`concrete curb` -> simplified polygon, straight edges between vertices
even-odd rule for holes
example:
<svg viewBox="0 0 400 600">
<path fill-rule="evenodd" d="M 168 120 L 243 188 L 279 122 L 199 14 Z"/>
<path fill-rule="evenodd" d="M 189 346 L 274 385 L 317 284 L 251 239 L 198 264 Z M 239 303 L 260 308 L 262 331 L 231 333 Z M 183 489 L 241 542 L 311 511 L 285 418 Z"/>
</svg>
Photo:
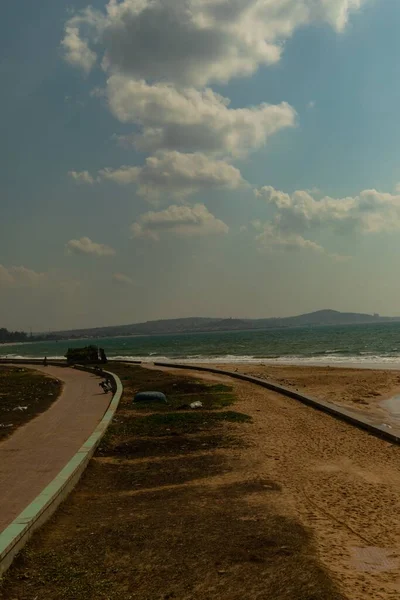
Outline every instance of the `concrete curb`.
<svg viewBox="0 0 400 600">
<path fill-rule="evenodd" d="M 227 371 L 215 368 L 184 364 L 180 364 L 160 362 L 154 362 L 154 366 L 192 370 L 207 372 L 224 375 L 255 384 L 297 400 L 313 408 L 329 414 L 334 417 L 366 431 L 373 435 L 395 444 L 400 444 L 400 430 L 391 430 L 383 425 L 375 424 L 363 418 L 354 412 L 325 401 L 318 400 L 277 384 L 258 378 L 236 372 Z"/>
<path fill-rule="evenodd" d="M 13 358 L 0 358 L 0 365 L 17 364 L 25 365 L 29 366 L 30 365 L 36 365 L 43 366 L 43 358 L 38 359 L 32 358 L 17 358 L 19 359 Z M 70 366 L 65 359 L 48 359 L 48 366 L 57 366 L 68 367 Z"/>
<path fill-rule="evenodd" d="M 103 372 L 111 377 L 115 384 L 115 392 L 109 406 L 100 422 L 92 434 L 73 457 L 52 481 L 35 499 L 0 535 L 0 576 L 8 569 L 15 557 L 36 530 L 47 521 L 76 485 L 88 464 L 105 433 L 113 417 L 121 399 L 123 387 L 119 377 L 107 371 Z M 91 369 L 85 367 L 80 369 L 93 373 Z"/>
</svg>

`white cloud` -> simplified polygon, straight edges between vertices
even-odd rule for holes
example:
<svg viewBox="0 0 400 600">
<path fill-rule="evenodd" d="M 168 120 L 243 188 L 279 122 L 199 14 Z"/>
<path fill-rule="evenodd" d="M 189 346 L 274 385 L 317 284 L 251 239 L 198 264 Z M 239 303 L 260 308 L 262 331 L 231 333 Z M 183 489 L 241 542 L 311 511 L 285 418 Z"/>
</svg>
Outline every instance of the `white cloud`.
<svg viewBox="0 0 400 600">
<path fill-rule="evenodd" d="M 261 250 L 265 250 L 269 252 L 278 251 L 310 251 L 314 253 L 324 255 L 336 262 L 347 262 L 352 257 L 333 253 L 327 252 L 324 247 L 312 240 L 304 238 L 302 235 L 294 232 L 282 231 L 279 227 L 279 223 L 269 222 L 261 223 L 259 220 L 252 223 L 254 229 L 258 232 L 255 239 Z"/>
<path fill-rule="evenodd" d="M 121 184 L 137 183 L 138 187 L 138 194 L 150 200 L 157 200 L 163 195 L 182 199 L 196 192 L 213 188 L 219 188 L 236 189 L 245 184 L 240 172 L 237 168 L 224 161 L 212 159 L 201 153 L 185 154 L 173 151 L 169 152 L 160 151 L 153 156 L 146 159 L 144 167 L 129 167 L 125 166 L 115 170 L 109 169 L 104 169 L 99 172 L 99 179 L 108 179 Z"/>
<path fill-rule="evenodd" d="M 296 191 L 290 194 L 277 190 L 269 185 L 255 191 L 255 195 L 267 203 L 273 210 L 272 220 L 264 224 L 257 221 L 254 225 L 259 232 L 256 239 L 265 246 L 273 246 L 308 248 L 320 252 L 325 250 L 318 244 L 302 236 L 306 233 L 311 234 L 319 230 L 330 230 L 342 233 L 348 233 L 356 231 L 362 234 L 372 234 L 396 232 L 400 232 L 400 194 L 383 193 L 376 190 L 364 190 L 354 197 L 336 198 L 326 196 L 316 200 L 311 191 Z M 329 255 L 337 261 L 349 260 L 349 257 L 333 254 Z"/>
<path fill-rule="evenodd" d="M 114 273 L 112 277 L 113 282 L 120 285 L 129 286 L 133 284 L 133 279 L 128 276 L 122 273 Z"/>
<path fill-rule="evenodd" d="M 96 54 L 89 48 L 88 41 L 81 38 L 79 27 L 66 24 L 65 33 L 62 43 L 65 59 L 71 65 L 81 68 L 85 74 L 89 73 L 96 62 Z"/>
<path fill-rule="evenodd" d="M 252 75 L 260 66 L 276 63 L 280 59 L 284 41 L 291 37 L 297 28 L 316 22 L 326 22 L 339 32 L 346 26 L 351 11 L 356 10 L 362 5 L 363 0 L 276 0 L 124 0 L 120 2 L 109 0 L 105 12 L 89 9 L 74 16 L 67 22 L 63 44 L 67 61 L 88 71 L 95 64 L 96 54 L 89 46 L 87 40 L 101 53 L 103 68 L 110 72 L 127 74 L 135 79 L 168 81 L 182 85 L 203 86 L 210 82 L 228 82 L 232 77 Z"/>
<path fill-rule="evenodd" d="M 73 239 L 67 242 L 66 246 L 66 250 L 68 254 L 88 255 L 92 255 L 100 257 L 107 256 L 114 256 L 116 253 L 114 249 L 106 245 L 94 242 L 90 238 L 86 237 L 83 237 L 79 239 Z"/>
<path fill-rule="evenodd" d="M 69 171 L 68 174 L 77 184 L 92 184 L 94 183 L 94 179 L 90 173 L 87 170 L 79 172 L 75 171 Z"/>
<path fill-rule="evenodd" d="M 107 94 L 110 110 L 119 121 L 126 123 L 133 123 L 141 127 L 141 132 L 128 136 L 123 136 L 124 141 L 129 141 L 142 151 L 151 152 L 160 149 L 180 150 L 184 152 L 202 151 L 215 154 L 230 154 L 237 157 L 244 156 L 249 152 L 264 146 L 270 136 L 282 129 L 295 126 L 296 114 L 293 108 L 285 102 L 278 105 L 263 104 L 253 107 L 235 109 L 229 108 L 230 101 L 210 89 L 198 90 L 193 88 L 177 89 L 171 85 L 163 83 L 150 85 L 143 80 L 138 81 L 114 74 L 107 82 Z"/>
<path fill-rule="evenodd" d="M 337 31 L 343 31 L 351 12 L 360 8 L 363 0 L 110 0 L 103 10 L 87 8 L 74 14 L 66 23 L 63 44 L 66 60 L 88 72 L 98 60 L 106 77 L 105 90 L 94 93 L 106 97 L 110 111 L 120 122 L 134 125 L 136 131 L 120 136 L 121 141 L 132 143 L 139 150 L 151 155 L 143 168 L 131 167 L 103 170 L 100 177 L 123 183 L 137 182 L 141 196 L 157 199 L 163 195 L 183 197 L 209 187 L 229 186 L 227 179 L 236 187 L 240 176 L 229 163 L 214 163 L 222 170 L 220 179 L 210 163 L 210 157 L 222 159 L 241 158 L 265 145 L 270 136 L 282 129 L 295 125 L 296 113 L 288 103 L 230 108 L 230 101 L 208 87 L 214 83 L 226 83 L 235 77 L 250 76 L 262 66 L 278 62 L 284 48 L 284 44 L 298 28 L 314 23 L 327 23 Z M 77 175 L 76 181 L 92 183 L 90 174 Z M 192 164 L 194 155 L 197 163 L 203 162 L 202 172 Z"/>
<path fill-rule="evenodd" d="M 271 223 L 267 222 L 263 224 L 254 221 L 253 225 L 260 233 L 257 234 L 256 239 L 260 246 L 266 249 L 280 248 L 286 250 L 302 250 L 304 249 L 319 253 L 324 253 L 324 248 L 315 242 L 304 238 L 300 235 L 295 233 L 284 233 Z"/>
<path fill-rule="evenodd" d="M 140 174 L 143 169 L 139 167 L 127 166 L 122 166 L 117 169 L 105 168 L 99 171 L 98 176 L 99 180 L 108 180 L 121 185 L 127 185 L 132 184 L 137 182 Z"/>
<path fill-rule="evenodd" d="M 255 192 L 258 197 L 263 199 L 276 210 L 276 220 L 282 230 L 294 231 L 299 232 L 318 227 L 328 227 L 341 231 L 357 230 L 365 234 L 383 232 L 400 231 L 400 194 L 383 193 L 373 189 L 361 191 L 357 196 L 336 199 L 327 196 L 317 200 L 309 192 L 299 191 L 289 194 L 276 190 L 270 186 L 266 186 Z"/>
<path fill-rule="evenodd" d="M 48 278 L 48 274 L 34 271 L 23 266 L 13 266 L 8 268 L 0 264 L 0 287 L 5 288 L 38 287 L 46 282 Z"/>
<path fill-rule="evenodd" d="M 216 234 L 226 234 L 229 230 L 228 226 L 209 212 L 205 205 L 201 204 L 197 204 L 192 207 L 173 205 L 165 210 L 157 212 L 151 211 L 141 215 L 131 228 L 134 237 L 146 237 L 158 241 L 162 233 L 169 233 L 184 237 L 201 236 Z"/>
</svg>

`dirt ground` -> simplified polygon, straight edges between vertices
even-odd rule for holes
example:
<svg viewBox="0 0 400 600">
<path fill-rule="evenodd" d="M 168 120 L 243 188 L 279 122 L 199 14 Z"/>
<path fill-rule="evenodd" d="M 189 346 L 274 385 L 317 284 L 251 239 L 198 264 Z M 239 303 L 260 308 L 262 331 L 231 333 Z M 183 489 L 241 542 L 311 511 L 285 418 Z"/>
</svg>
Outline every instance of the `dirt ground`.
<svg viewBox="0 0 400 600">
<path fill-rule="evenodd" d="M 331 565 L 322 563 L 313 529 L 296 510 L 298 490 L 292 487 L 292 466 L 288 481 L 283 470 L 285 462 L 290 462 L 290 448 L 281 448 L 286 429 L 279 397 L 249 384 L 235 384 L 230 380 L 204 382 L 193 376 L 121 366 L 117 368 L 125 387 L 122 404 L 105 439 L 76 489 L 48 524 L 35 535 L 6 574 L 0 590 L 1 600 L 89 600 L 241 600 L 245 598 L 263 600 L 343 600 L 351 598 L 337 573 L 332 578 Z M 174 396 L 171 411 L 152 406 L 132 407 L 133 393 L 152 387 Z M 199 394 L 203 397 L 207 410 L 191 411 L 177 408 Z"/>
<path fill-rule="evenodd" d="M 0 441 L 13 433 L 20 426 L 26 423 L 39 414 L 47 410 L 60 394 L 62 389 L 62 383 L 58 380 L 54 378 L 46 376 L 33 369 L 29 369 L 22 367 L 0 366 Z"/>
<path fill-rule="evenodd" d="M 384 419 L 388 417 L 388 412 L 379 405 L 384 400 L 400 393 L 400 372 L 391 370 L 374 370 L 355 368 L 298 366 L 292 365 L 268 365 L 262 363 L 258 364 L 221 364 L 217 367 L 231 371 L 237 370 L 243 373 L 275 382 L 286 387 L 294 389 L 316 398 L 324 400 Z"/>
</svg>

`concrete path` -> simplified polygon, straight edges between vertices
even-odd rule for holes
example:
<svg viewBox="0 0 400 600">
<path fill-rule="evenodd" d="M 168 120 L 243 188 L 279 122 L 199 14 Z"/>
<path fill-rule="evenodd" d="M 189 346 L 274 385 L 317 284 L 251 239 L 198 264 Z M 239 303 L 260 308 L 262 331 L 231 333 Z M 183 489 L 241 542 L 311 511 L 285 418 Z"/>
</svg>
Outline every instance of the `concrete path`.
<svg viewBox="0 0 400 600">
<path fill-rule="evenodd" d="M 0 532 L 12 522 L 22 511 L 52 480 L 86 441 L 102 418 L 111 400 L 111 395 L 103 393 L 98 384 L 101 379 L 88 373 L 68 368 L 54 367 L 38 367 L 34 368 L 64 381 L 64 389 L 60 396 L 48 410 L 17 430 L 12 436 L 0 444 Z"/>
</svg>

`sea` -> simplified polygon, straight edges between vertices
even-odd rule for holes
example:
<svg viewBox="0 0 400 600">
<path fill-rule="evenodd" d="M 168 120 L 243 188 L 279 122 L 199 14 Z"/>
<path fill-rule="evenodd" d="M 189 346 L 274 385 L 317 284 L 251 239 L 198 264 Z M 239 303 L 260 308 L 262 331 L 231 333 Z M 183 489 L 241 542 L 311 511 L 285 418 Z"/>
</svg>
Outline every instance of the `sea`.
<svg viewBox="0 0 400 600">
<path fill-rule="evenodd" d="M 82 347 L 89 344 L 95 344 L 103 348 L 110 359 L 149 361 L 170 361 L 192 363 L 270 363 L 328 365 L 356 365 L 370 367 L 400 368 L 400 322 L 378 324 L 360 324 L 356 325 L 299 327 L 253 331 L 193 333 L 144 336 L 114 337 L 87 339 L 61 340 L 57 342 L 32 342 L 10 345 L 0 345 L 0 357 L 17 358 L 63 358 L 69 347 Z"/>
</svg>

